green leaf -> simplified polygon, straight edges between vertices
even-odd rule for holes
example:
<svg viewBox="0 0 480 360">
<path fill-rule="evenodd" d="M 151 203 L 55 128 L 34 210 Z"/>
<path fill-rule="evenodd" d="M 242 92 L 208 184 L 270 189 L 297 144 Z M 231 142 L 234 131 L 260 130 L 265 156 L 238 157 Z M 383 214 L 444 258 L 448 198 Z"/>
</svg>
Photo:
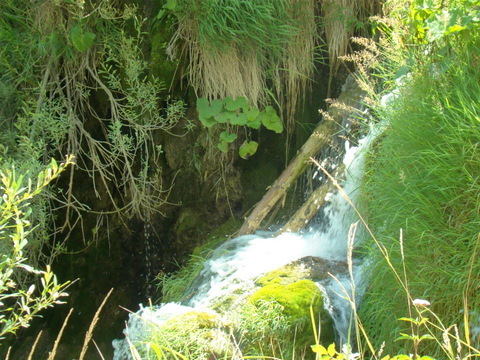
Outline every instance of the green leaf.
<svg viewBox="0 0 480 360">
<path fill-rule="evenodd" d="M 333 343 L 329 345 L 327 351 L 328 351 L 328 355 L 332 357 L 336 354 L 335 343 Z"/>
<path fill-rule="evenodd" d="M 413 318 L 402 317 L 397 319 L 400 321 L 402 321 L 411 322 L 417 324 L 418 324 L 418 320 L 413 319 Z"/>
<path fill-rule="evenodd" d="M 255 121 L 260 113 L 259 109 L 255 107 L 251 106 L 244 110 L 244 112 L 247 117 L 248 122 Z"/>
<path fill-rule="evenodd" d="M 170 10 L 174 10 L 177 5 L 177 0 L 167 0 L 165 4 L 164 3 L 163 8 Z"/>
<path fill-rule="evenodd" d="M 228 131 L 222 131 L 224 132 L 220 133 L 220 139 L 228 143 L 230 143 L 237 139 L 237 134 L 233 133 L 229 133 Z"/>
<path fill-rule="evenodd" d="M 396 341 L 401 340 L 411 340 L 413 339 L 412 335 L 401 333 L 399 334 L 402 335 L 398 337 L 394 340 Z"/>
<path fill-rule="evenodd" d="M 224 111 L 215 116 L 216 121 L 219 123 L 225 123 L 229 122 L 234 118 L 236 117 L 236 114 L 233 112 L 228 111 Z"/>
<path fill-rule="evenodd" d="M 210 127 L 218 122 L 214 117 L 220 113 L 223 107 L 223 104 L 221 100 L 213 100 L 211 104 L 206 98 L 197 98 L 197 110 L 199 115 L 199 119 L 206 127 Z"/>
<path fill-rule="evenodd" d="M 70 33 L 70 37 L 72 42 L 74 46 L 78 51 L 82 52 L 88 49 L 93 45 L 96 35 L 90 31 L 84 29 L 81 25 L 77 24 L 71 28 Z"/>
<path fill-rule="evenodd" d="M 435 336 L 434 338 L 433 336 L 429 334 L 425 334 L 421 336 L 420 336 L 419 340 L 421 341 L 426 340 L 435 340 Z"/>
<path fill-rule="evenodd" d="M 209 128 L 217 123 L 217 121 L 212 117 L 207 118 L 199 117 L 200 120 L 205 127 Z"/>
<path fill-rule="evenodd" d="M 230 119 L 230 123 L 231 125 L 242 126 L 247 124 L 247 117 L 244 113 L 240 113 L 240 114 L 234 116 Z"/>
<path fill-rule="evenodd" d="M 281 133 L 283 130 L 283 125 L 281 120 L 274 110 L 271 106 L 267 106 L 264 111 L 262 111 L 258 117 L 262 124 L 268 129 L 276 132 L 277 133 Z"/>
<path fill-rule="evenodd" d="M 327 349 L 323 346 L 319 344 L 315 344 L 317 345 L 312 345 L 311 348 L 314 353 L 321 355 L 327 355 L 328 353 Z"/>
<path fill-rule="evenodd" d="M 244 109 L 248 107 L 248 102 L 246 98 L 244 97 L 238 97 L 234 100 L 230 97 L 226 97 L 224 100 L 225 108 L 229 111 L 236 111 L 240 109 Z"/>
<path fill-rule="evenodd" d="M 248 110 L 245 110 L 244 113 L 247 118 L 247 122 L 246 125 L 252 128 L 257 129 L 261 126 L 261 118 L 259 118 L 259 116 L 260 112 L 258 108 L 254 107 L 249 107 Z"/>
<path fill-rule="evenodd" d="M 218 115 L 221 111 L 223 107 L 223 104 L 221 100 L 213 100 L 211 104 L 210 103 L 207 98 L 198 98 L 197 101 L 197 112 L 198 110 L 200 116 L 207 118 L 208 117 L 212 117 Z"/>
<path fill-rule="evenodd" d="M 166 12 L 162 7 L 158 13 L 156 17 L 157 20 L 161 20 L 165 14 Z"/>
<path fill-rule="evenodd" d="M 225 141 L 221 141 L 221 142 L 217 144 L 217 148 L 223 152 L 223 153 L 227 153 L 228 149 L 228 143 Z"/>
<path fill-rule="evenodd" d="M 239 153 L 240 157 L 244 159 L 248 159 L 251 156 L 256 153 L 258 147 L 258 143 L 254 141 L 250 141 L 248 142 L 244 142 L 241 147 L 240 146 Z"/>
</svg>

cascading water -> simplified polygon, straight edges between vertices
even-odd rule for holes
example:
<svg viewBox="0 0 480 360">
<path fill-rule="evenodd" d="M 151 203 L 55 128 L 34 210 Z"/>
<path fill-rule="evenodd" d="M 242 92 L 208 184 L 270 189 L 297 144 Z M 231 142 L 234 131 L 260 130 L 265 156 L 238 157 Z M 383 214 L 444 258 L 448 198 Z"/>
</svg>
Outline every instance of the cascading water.
<svg viewBox="0 0 480 360">
<path fill-rule="evenodd" d="M 115 351 L 114 360 L 131 359 L 129 344 L 142 340 L 152 324 L 160 325 L 174 316 L 195 310 L 206 311 L 220 298 L 234 294 L 239 290 L 244 294 L 252 293 L 257 287 L 254 282 L 259 276 L 298 259 L 311 256 L 321 258 L 329 261 L 346 263 L 349 252 L 353 246 L 353 239 L 349 239 L 349 231 L 351 223 L 357 221 L 354 210 L 340 193 L 336 192 L 328 195 L 328 203 L 323 210 L 326 225 L 320 226 L 321 230 L 312 227 L 304 233 L 284 233 L 278 236 L 266 232 L 230 239 L 216 249 L 211 256 L 189 290 L 188 301 L 182 304 L 171 303 L 158 306 L 143 308 L 131 316 L 127 327 L 124 331 L 129 340 L 115 340 L 113 344 Z M 352 296 L 352 283 L 355 287 L 355 301 L 359 301 L 362 293 L 361 270 L 362 266 L 360 259 L 352 262 L 353 273 L 349 274 L 343 265 L 342 271 L 317 283 L 326 297 L 325 304 L 334 321 L 338 339 L 342 343 L 346 343 L 352 305 L 345 299 Z M 343 161 L 345 165 L 345 180 L 342 185 L 343 190 L 354 203 L 357 196 L 357 190 L 361 182 L 365 151 L 376 135 L 371 133 L 361 140 L 358 146 L 350 146 L 349 141 L 345 143 L 346 151 Z M 313 176 L 322 176 L 319 171 Z"/>
</svg>

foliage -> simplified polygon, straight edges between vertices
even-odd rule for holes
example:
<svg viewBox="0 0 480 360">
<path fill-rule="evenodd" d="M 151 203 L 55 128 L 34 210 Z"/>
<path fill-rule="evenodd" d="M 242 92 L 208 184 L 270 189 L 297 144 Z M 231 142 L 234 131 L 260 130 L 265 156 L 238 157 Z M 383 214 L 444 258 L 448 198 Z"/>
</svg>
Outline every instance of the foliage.
<svg viewBox="0 0 480 360">
<path fill-rule="evenodd" d="M 414 29 L 414 33 L 417 41 L 430 43 L 442 39 L 451 38 L 460 33 L 478 29 L 480 22 L 480 13 L 477 7 L 479 1 L 471 0 L 462 0 L 450 2 L 449 6 L 445 7 L 442 1 L 432 0 L 416 0 L 411 3 L 409 17 L 410 26 Z"/>
<path fill-rule="evenodd" d="M 67 236 L 81 221 L 82 215 L 90 211 L 116 213 L 122 218 L 136 216 L 146 219 L 153 213 L 161 213 L 167 201 L 170 185 L 164 186 L 159 161 L 161 149 L 153 139 L 159 131 L 170 131 L 185 115 L 185 104 L 179 100 L 167 100 L 164 109 L 158 96 L 165 86 L 149 73 L 148 63 L 144 54 L 145 22 L 137 16 L 137 8 L 130 6 L 116 7 L 107 1 L 52 1 L 20 2 L 8 0 L 1 3 L 0 10 L 4 15 L 0 21 L 0 90 L 1 96 L 0 155 L 5 163 L 15 164 L 22 173 L 36 173 L 43 167 L 43 160 L 70 152 L 77 158 L 77 166 L 71 169 L 70 179 L 57 191 L 49 193 L 45 192 L 36 197 L 32 215 L 40 225 L 32 234 L 30 251 L 35 252 L 29 258 L 44 261 L 41 249 L 46 243 L 56 243 L 48 251 L 52 258 L 64 250 L 63 241 L 47 239 L 63 230 Z M 79 193 L 76 185 L 79 178 L 90 184 L 92 198 Z M 65 212 L 64 223 L 52 229 L 54 216 L 52 208 Z"/>
<path fill-rule="evenodd" d="M 290 0 L 268 1 L 249 0 L 236 2 L 212 0 L 176 0 L 167 2 L 157 17 L 174 16 L 177 20 L 176 32 L 169 47 L 172 55 L 177 58 L 181 54 L 188 54 L 189 67 L 188 71 L 189 81 L 198 96 L 210 99 L 235 98 L 244 97 L 255 107 L 265 106 L 274 94 L 282 110 L 286 110 L 288 128 L 292 130 L 294 115 L 308 81 L 313 76 L 317 32 L 315 20 L 315 2 L 311 0 L 294 1 Z"/>
<path fill-rule="evenodd" d="M 391 25 L 381 46 L 394 48 L 400 51 L 383 51 L 385 68 L 375 67 L 377 77 L 397 80 L 395 91 L 374 106 L 375 113 L 384 121 L 385 131 L 372 151 L 367 168 L 367 178 L 363 198 L 363 209 L 373 230 L 377 235 L 380 247 L 389 253 L 387 259 L 374 243 L 365 250 L 373 259 L 369 275 L 370 283 L 360 315 L 374 345 L 379 347 L 382 342 L 386 342 L 385 351 L 389 353 L 411 352 L 415 342 L 394 342 L 396 334 L 405 332 L 412 324 L 394 321 L 409 311 L 409 303 L 398 296 L 399 278 L 382 270 L 390 263 L 397 269 L 405 268 L 404 282 L 414 297 L 427 297 L 432 303 L 432 310 L 447 324 L 464 324 L 465 300 L 472 310 L 480 306 L 480 298 L 474 282 L 480 272 L 479 264 L 475 259 L 479 242 L 480 214 L 478 210 L 480 193 L 479 176 L 480 156 L 478 145 L 480 138 L 478 105 L 480 101 L 478 80 L 480 76 L 478 69 L 479 29 L 474 18 L 474 8 L 462 7 L 465 3 L 452 1 L 448 7 L 440 8 L 437 3 L 416 1 L 412 5 L 419 11 L 418 6 L 425 5 L 425 12 L 418 27 L 426 30 L 424 38 L 411 39 L 408 48 L 394 35 L 410 25 L 410 21 L 393 23 L 395 16 L 384 23 Z M 473 16 L 463 29 L 443 26 L 441 36 L 432 32 L 440 28 L 432 25 L 439 14 L 454 16 L 461 8 L 465 16 Z M 431 341 L 421 343 L 422 351 L 436 357 L 443 351 Z M 432 329 L 431 336 L 437 340 L 443 336 L 439 327 Z M 398 19 L 409 19 L 400 16 L 402 9 L 399 3 Z M 399 228 L 402 232 L 400 244 L 398 238 Z"/>
<path fill-rule="evenodd" d="M 217 99 L 210 102 L 205 98 L 197 98 L 197 108 L 199 119 L 205 127 L 209 128 L 217 124 L 224 124 L 228 127 L 244 126 L 255 129 L 259 129 L 262 124 L 268 129 L 280 134 L 283 130 L 283 124 L 280 118 L 271 106 L 267 106 L 264 110 L 260 111 L 257 107 L 250 105 L 245 97 L 240 97 L 233 99 L 229 96 L 222 100 Z M 228 153 L 228 145 L 237 139 L 237 134 L 224 131 L 219 134 L 220 140 L 217 146 L 224 153 Z M 245 141 L 240 147 L 239 152 L 240 156 L 245 159 L 255 154 L 259 143 L 252 141 Z"/>
<path fill-rule="evenodd" d="M 36 196 L 72 162 L 70 157 L 66 162 L 58 166 L 54 159 L 47 168 L 38 174 L 36 184 L 31 179 L 25 180 L 23 175 L 18 175 L 14 167 L 10 169 L 4 167 L 0 171 L 0 244 L 1 248 L 0 259 L 0 338 L 9 333 L 14 333 L 21 327 L 28 327 L 31 320 L 42 310 L 52 305 L 62 303 L 61 298 L 67 295 L 63 291 L 68 283 L 62 284 L 58 283 L 55 275 L 48 265 L 46 271 L 42 271 L 29 264 L 29 260 L 25 256 L 25 251 L 29 244 L 29 239 L 32 229 L 29 219 L 32 210 L 31 201 Z M 38 289 L 34 282 L 35 278 L 40 279 L 41 285 Z"/>
<path fill-rule="evenodd" d="M 162 272 L 156 276 L 157 286 L 162 294 L 161 301 L 162 303 L 175 302 L 179 302 L 185 300 L 185 296 L 187 295 L 187 291 L 190 287 L 193 281 L 198 275 L 202 269 L 205 258 L 201 256 L 196 256 L 192 255 L 189 259 L 187 263 L 176 272 L 167 274 Z"/>
<path fill-rule="evenodd" d="M 144 318 L 146 330 L 143 339 L 132 340 L 131 347 L 132 354 L 137 354 L 136 359 L 156 358 L 161 359 L 207 359 L 215 357 L 236 359 L 261 356 L 265 357 L 269 356 L 291 358 L 295 352 L 294 345 L 298 340 L 299 334 L 303 334 L 303 325 L 297 322 L 294 326 L 290 317 L 286 316 L 281 305 L 275 302 L 264 301 L 254 305 L 248 302 L 230 309 L 224 313 L 209 311 L 192 310 L 182 314 L 175 315 L 156 325 Z M 297 355 L 305 351 L 304 347 L 298 347 Z"/>
</svg>

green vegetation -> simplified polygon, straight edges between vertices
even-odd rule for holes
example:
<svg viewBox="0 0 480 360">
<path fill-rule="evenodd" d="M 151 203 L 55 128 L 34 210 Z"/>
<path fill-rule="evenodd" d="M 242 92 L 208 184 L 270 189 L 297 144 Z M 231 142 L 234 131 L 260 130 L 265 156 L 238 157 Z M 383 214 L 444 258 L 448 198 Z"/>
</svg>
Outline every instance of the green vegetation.
<svg viewBox="0 0 480 360">
<path fill-rule="evenodd" d="M 328 46 L 331 75 L 340 68 L 338 59 L 348 51 L 348 39 L 355 30 L 366 28 L 361 15 L 374 13 L 375 1 L 323 1 L 319 10 L 314 0 L 243 0 L 166 0 L 150 30 L 160 32 L 163 24 L 173 25 L 161 34 L 147 34 L 147 23 L 134 5 L 121 7 L 108 1 L 3 1 L 0 5 L 0 195 L 0 337 L 26 326 L 42 309 L 61 302 L 67 284 L 59 284 L 47 265 L 66 248 L 63 241 L 52 241 L 50 234 L 72 231 L 84 212 L 118 214 L 121 221 L 134 217 L 145 220 L 167 207 L 170 184 L 164 184 L 162 138 L 173 134 L 177 125 L 189 133 L 197 120 L 212 131 L 193 142 L 200 147 L 205 164 L 213 151 L 222 156 L 221 177 L 234 167 L 228 151 L 237 146 L 241 158 L 254 155 L 259 145 L 251 135 L 262 126 L 277 133 L 294 131 L 295 117 L 319 56 L 317 14 L 322 13 L 322 31 Z M 349 58 L 357 63 L 360 81 L 369 92 L 368 106 L 386 128 L 369 155 L 361 211 L 375 236 L 362 250 L 372 258 L 369 287 L 354 326 L 360 331 L 358 355 L 348 346 L 338 350 L 328 337 L 320 342 L 314 323 L 322 306 L 321 294 L 313 282 L 298 277 L 288 283 L 282 271 L 271 273 L 256 283 L 262 287 L 239 305 L 230 298 L 216 305 L 215 312 L 191 312 L 175 318 L 153 331 L 138 350 L 132 348 L 134 358 L 182 359 L 262 357 L 336 359 L 365 358 L 405 360 L 438 358 L 465 359 L 479 356 L 480 293 L 479 289 L 480 199 L 480 17 L 478 0 L 386 0 L 386 18 L 377 18 L 373 28 L 379 41 L 355 39 L 365 50 Z M 181 301 L 207 255 L 203 253 L 179 273 L 159 276 L 165 301 Z M 166 83 L 179 76 L 181 64 L 188 62 L 186 76 L 197 97 L 198 118 L 185 119 L 186 102 L 166 97 Z M 58 166 L 50 160 L 67 154 L 74 154 L 77 161 L 59 190 L 46 187 L 69 163 Z M 92 193 L 92 203 L 79 203 L 80 192 Z M 393 96 L 382 104 L 379 97 L 394 88 Z M 88 192 L 74 184 L 88 177 Z M 221 170 L 208 169 L 200 177 L 208 178 Z M 60 229 L 52 229 L 55 219 Z"/>
<path fill-rule="evenodd" d="M 0 168 L 0 244 L 1 248 L 0 267 L 0 340 L 7 334 L 14 333 L 22 327 L 28 327 L 32 319 L 37 316 L 40 311 L 55 304 L 63 303 L 61 298 L 67 295 L 64 291 L 68 283 L 59 284 L 55 275 L 48 265 L 45 271 L 39 270 L 36 263 L 25 256 L 33 226 L 29 220 L 32 210 L 31 201 L 72 162 L 68 158 L 67 161 L 59 166 L 53 159 L 49 166 L 38 174 L 36 182 L 17 173 L 15 168 Z"/>
<path fill-rule="evenodd" d="M 294 123 L 294 115 L 308 81 L 313 75 L 317 36 L 317 25 L 315 19 L 315 5 L 313 0 L 294 1 L 290 0 L 268 1 L 238 1 L 232 2 L 213 0 L 169 0 L 158 14 L 160 18 L 172 13 L 178 22 L 177 28 L 171 44 L 173 54 L 189 53 L 189 81 L 198 96 L 211 100 L 217 99 L 245 97 L 255 107 L 265 106 L 274 96 L 281 109 L 285 108 L 290 130 Z"/>
<path fill-rule="evenodd" d="M 199 119 L 205 127 L 209 128 L 217 124 L 225 124 L 229 130 L 233 125 L 232 133 L 228 131 L 222 131 L 219 136 L 220 141 L 217 146 L 223 153 L 228 153 L 228 144 L 233 142 L 237 139 L 237 135 L 235 131 L 235 127 L 245 126 L 250 128 L 257 129 L 262 125 L 266 128 L 280 134 L 283 130 L 283 124 L 280 118 L 272 107 L 268 106 L 262 111 L 255 107 L 250 105 L 245 97 L 239 97 L 233 100 L 230 96 L 222 100 L 214 100 L 210 103 L 206 98 L 197 98 L 197 108 Z M 245 140 L 239 149 L 239 153 L 240 157 L 245 159 L 255 154 L 259 143 L 252 140 L 249 141 Z"/>
<path fill-rule="evenodd" d="M 312 315 L 316 319 L 321 319 L 322 331 L 319 341 L 323 344 L 330 344 L 334 339 L 332 320 L 327 311 L 323 309 L 323 296 L 319 288 L 313 281 L 304 278 L 309 274 L 299 272 L 297 268 L 291 266 L 289 275 L 287 267 L 266 274 L 260 281 L 263 285 L 252 293 L 248 283 L 230 295 L 215 301 L 208 310 L 193 310 L 173 317 L 160 325 L 146 321 L 145 338 L 133 342 L 132 354 L 138 354 L 138 359 L 155 358 L 175 359 L 181 356 L 188 359 L 208 359 L 213 356 L 227 359 L 263 356 L 270 356 L 288 359 L 297 356 L 304 358 L 312 358 L 314 354 L 308 349 L 315 338 L 314 331 L 310 320 Z M 182 286 L 168 278 L 163 282 L 164 298 L 173 301 L 182 301 L 194 278 L 189 275 L 198 273 L 198 265 L 206 261 L 195 258 L 176 276 Z"/>
<path fill-rule="evenodd" d="M 410 333 L 412 326 L 422 328 L 423 324 L 396 321 L 411 312 L 411 300 L 399 295 L 401 286 L 393 273 L 383 270 L 390 264 L 398 271 L 412 298 L 425 298 L 431 302 L 431 311 L 445 324 L 455 324 L 465 342 L 469 341 L 468 326 L 478 326 L 478 319 L 474 312 L 480 305 L 478 278 L 480 271 L 478 255 L 480 220 L 479 204 L 480 194 L 480 111 L 480 73 L 478 63 L 480 40 L 479 14 L 472 1 L 451 1 L 447 7 L 441 6 L 440 1 L 413 1 L 408 11 L 411 16 L 406 22 L 395 23 L 388 31 L 381 53 L 386 57 L 382 60 L 397 70 L 386 73 L 380 69 L 380 76 L 389 81 L 397 77 L 396 90 L 386 103 L 375 107 L 378 117 L 385 123 L 385 130 L 374 148 L 367 166 L 363 211 L 383 251 L 378 251 L 376 243 L 367 251 L 373 257 L 373 264 L 370 270 L 370 284 L 361 309 L 360 317 L 372 342 L 377 349 L 385 342 L 384 352 L 426 354 L 437 357 L 445 356 L 445 350 L 438 343 L 446 327 L 430 328 L 429 335 L 418 348 L 411 337 L 403 336 L 397 342 L 400 333 Z M 397 41 L 402 30 L 411 26 L 417 30 L 413 37 L 404 37 L 403 42 L 409 42 L 408 48 Z M 391 2 L 398 5 L 396 15 L 402 20 L 401 2 Z"/>
<path fill-rule="evenodd" d="M 146 216 L 150 213 L 161 211 L 167 196 L 162 184 L 158 161 L 159 151 L 152 137 L 157 131 L 169 131 L 183 118 L 185 110 L 175 101 L 169 101 L 166 112 L 159 108 L 159 96 L 165 85 L 148 74 L 148 66 L 142 50 L 145 39 L 145 23 L 137 15 L 137 9 L 130 5 L 118 9 L 107 2 L 93 2 L 73 1 L 69 2 L 43 1 L 38 3 L 9 1 L 2 2 L 1 11 L 5 15 L 0 24 L 3 48 L 0 54 L 0 68 L 3 99 L 1 130 L 2 156 L 6 162 L 24 163 L 27 171 L 33 171 L 42 164 L 42 159 L 70 152 L 77 158 L 76 170 L 91 179 L 91 187 L 96 197 L 101 197 L 123 216 Z M 61 195 L 55 195 L 58 201 L 54 206 L 67 212 L 63 229 L 71 230 L 85 211 L 95 208 L 95 204 L 79 203 L 75 181 L 78 177 L 72 172 L 70 182 Z M 45 213 L 51 212 L 46 205 Z"/>
</svg>

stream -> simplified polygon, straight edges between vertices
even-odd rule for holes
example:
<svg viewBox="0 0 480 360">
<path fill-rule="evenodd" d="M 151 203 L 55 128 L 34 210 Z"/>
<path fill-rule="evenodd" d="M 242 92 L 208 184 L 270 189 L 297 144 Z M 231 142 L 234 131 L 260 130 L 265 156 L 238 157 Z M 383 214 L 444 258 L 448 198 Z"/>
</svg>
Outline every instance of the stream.
<svg viewBox="0 0 480 360">
<path fill-rule="evenodd" d="M 351 306 L 349 299 L 358 304 L 361 300 L 364 285 L 362 281 L 362 268 L 364 264 L 359 258 L 350 261 L 351 272 L 345 271 L 347 262 L 355 246 L 363 237 L 360 225 L 355 237 L 349 236 L 350 225 L 358 220 L 353 208 L 338 191 L 327 195 L 328 199 L 327 204 L 321 209 L 322 215 L 320 219 L 303 232 L 293 233 L 283 233 L 277 236 L 272 232 L 259 232 L 254 235 L 247 235 L 228 240 L 217 248 L 204 264 L 203 269 L 194 281 L 188 291 L 188 300 L 182 303 L 170 303 L 144 307 L 142 304 L 136 314 L 131 314 L 124 334 L 129 338 L 113 340 L 114 360 L 123 360 L 132 359 L 128 342 L 134 344 L 142 341 L 151 326 L 160 325 L 174 316 L 192 311 L 208 311 L 217 299 L 239 292 L 253 293 L 258 287 L 254 281 L 261 275 L 294 261 L 308 257 L 320 258 L 333 264 L 341 263 L 346 266 L 339 267 L 337 272 L 316 283 L 325 296 L 324 305 L 334 320 L 337 343 L 348 343 L 348 331 L 350 322 Z M 345 155 L 342 160 L 345 165 L 345 179 L 341 185 L 350 200 L 354 203 L 358 195 L 358 189 L 361 184 L 366 150 L 376 136 L 372 131 L 358 142 L 358 146 L 353 146 L 345 140 Z M 319 170 L 314 172 L 313 177 L 318 179 L 325 175 Z"/>
</svg>

